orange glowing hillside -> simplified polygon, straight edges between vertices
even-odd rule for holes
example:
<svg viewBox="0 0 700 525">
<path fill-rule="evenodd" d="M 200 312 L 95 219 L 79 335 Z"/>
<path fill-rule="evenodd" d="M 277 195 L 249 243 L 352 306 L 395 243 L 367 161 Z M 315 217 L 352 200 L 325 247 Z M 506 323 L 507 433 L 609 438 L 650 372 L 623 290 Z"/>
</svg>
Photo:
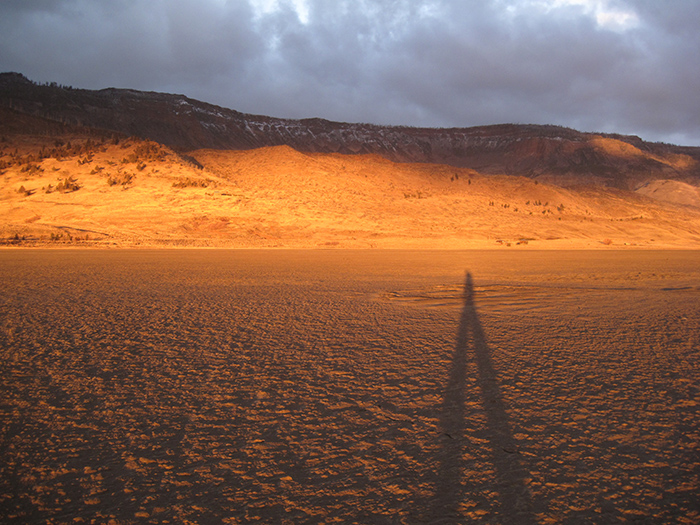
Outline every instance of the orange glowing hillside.
<svg viewBox="0 0 700 525">
<path fill-rule="evenodd" d="M 0 238 L 8 245 L 96 246 L 322 247 L 439 248 L 497 247 L 520 249 L 536 247 L 598 247 L 619 246 L 700 248 L 700 209 L 656 200 L 630 191 L 601 187 L 563 188 L 523 177 L 481 174 L 473 170 L 434 164 L 395 163 L 376 155 L 348 155 L 299 152 L 285 145 L 244 151 L 198 150 L 183 155 L 155 142 L 112 136 L 87 136 L 71 129 L 59 135 L 6 134 L 0 147 L 3 180 L 0 189 Z"/>
<path fill-rule="evenodd" d="M 503 125 L 447 129 L 392 127 L 332 122 L 321 119 L 293 120 L 246 114 L 176 95 L 117 89 L 93 91 L 37 84 L 16 73 L 0 73 L 0 244 L 15 246 L 130 246 L 462 248 L 605 247 L 614 246 L 700 248 L 700 148 L 646 142 L 637 137 L 587 133 L 555 126 Z"/>
</svg>

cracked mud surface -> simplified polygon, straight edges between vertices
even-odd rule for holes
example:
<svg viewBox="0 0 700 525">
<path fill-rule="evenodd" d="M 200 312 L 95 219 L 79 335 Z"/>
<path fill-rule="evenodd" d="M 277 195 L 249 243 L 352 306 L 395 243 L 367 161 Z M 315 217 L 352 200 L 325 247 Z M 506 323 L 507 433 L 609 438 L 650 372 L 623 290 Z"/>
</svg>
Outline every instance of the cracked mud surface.
<svg viewBox="0 0 700 525">
<path fill-rule="evenodd" d="M 26 251 L 0 251 L 0 452 L 0 521 L 7 523 L 245 523 L 462 523 L 477 519 L 486 523 L 698 523 L 700 482 L 700 254 L 696 252 L 610 252 L 210 251 Z"/>
</svg>

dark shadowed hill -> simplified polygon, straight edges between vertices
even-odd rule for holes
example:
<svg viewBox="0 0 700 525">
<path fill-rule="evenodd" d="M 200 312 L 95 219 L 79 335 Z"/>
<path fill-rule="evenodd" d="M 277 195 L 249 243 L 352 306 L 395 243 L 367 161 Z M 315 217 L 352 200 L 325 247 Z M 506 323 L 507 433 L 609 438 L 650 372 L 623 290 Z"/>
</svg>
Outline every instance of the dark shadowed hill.
<svg viewBox="0 0 700 525">
<path fill-rule="evenodd" d="M 650 181 L 670 179 L 696 185 L 700 183 L 700 148 L 646 142 L 636 136 L 584 133 L 556 126 L 506 124 L 480 127 L 446 129 L 397 127 L 333 122 L 317 118 L 296 120 L 246 114 L 177 95 L 112 88 L 94 91 L 54 85 L 39 85 L 16 73 L 2 73 L 0 77 L 0 105 L 20 113 L 73 127 L 94 128 L 147 138 L 182 151 L 206 148 L 211 149 L 246 150 L 260 147 L 286 145 L 303 152 L 358 154 L 377 154 L 392 161 L 407 162 L 436 163 L 475 169 L 483 173 L 523 175 L 567 186 L 582 184 L 599 184 L 634 190 Z"/>
</svg>

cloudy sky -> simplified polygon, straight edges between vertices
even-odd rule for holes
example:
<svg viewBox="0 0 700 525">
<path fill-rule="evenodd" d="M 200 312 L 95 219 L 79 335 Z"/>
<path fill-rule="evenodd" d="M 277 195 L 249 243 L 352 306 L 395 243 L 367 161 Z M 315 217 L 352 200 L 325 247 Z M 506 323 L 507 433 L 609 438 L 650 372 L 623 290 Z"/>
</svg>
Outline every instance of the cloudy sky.
<svg viewBox="0 0 700 525">
<path fill-rule="evenodd" d="M 122 87 L 176 93 L 245 112 L 292 118 L 319 117 L 342 121 L 423 126 L 457 127 L 510 122 L 566 125 L 581 130 L 635 134 L 649 140 L 700 146 L 700 0 L 51 0 L 0 0 L 0 71 L 18 71 L 38 82 L 52 81 L 83 88 Z"/>
</svg>

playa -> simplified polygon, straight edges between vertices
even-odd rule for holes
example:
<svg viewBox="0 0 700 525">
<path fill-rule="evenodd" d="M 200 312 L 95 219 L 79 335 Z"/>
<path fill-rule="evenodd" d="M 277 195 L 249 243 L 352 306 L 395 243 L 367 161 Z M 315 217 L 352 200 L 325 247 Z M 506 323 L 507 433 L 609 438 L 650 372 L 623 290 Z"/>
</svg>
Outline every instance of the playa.
<svg viewBox="0 0 700 525">
<path fill-rule="evenodd" d="M 7 523 L 218 523 L 463 523 L 478 520 L 485 523 L 698 523 L 700 482 L 700 251 L 567 251 L 75 250 L 0 250 L 0 393 L 0 521 Z"/>
</svg>

